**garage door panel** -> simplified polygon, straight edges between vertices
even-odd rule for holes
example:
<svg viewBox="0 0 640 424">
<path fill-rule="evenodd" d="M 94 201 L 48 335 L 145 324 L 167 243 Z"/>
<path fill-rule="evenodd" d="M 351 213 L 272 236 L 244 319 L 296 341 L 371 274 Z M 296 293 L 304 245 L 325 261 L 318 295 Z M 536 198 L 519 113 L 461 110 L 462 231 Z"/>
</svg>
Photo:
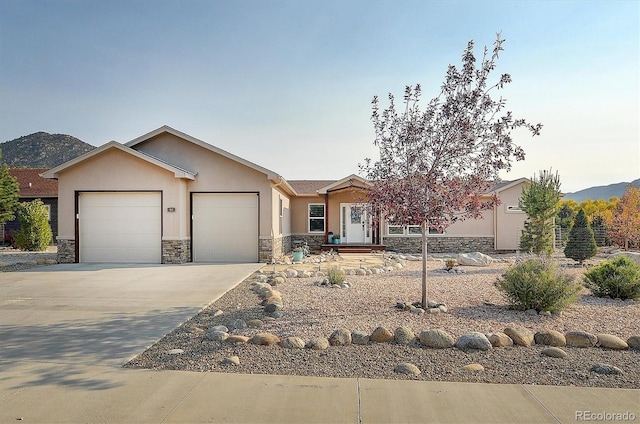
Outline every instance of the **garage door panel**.
<svg viewBox="0 0 640 424">
<path fill-rule="evenodd" d="M 161 192 L 96 192 L 94 193 L 80 193 L 79 201 L 80 262 L 90 262 L 161 263 L 161 231 L 162 227 L 161 216 Z"/>
<path fill-rule="evenodd" d="M 258 194 L 236 193 L 198 193 L 193 195 L 193 253 L 195 262 L 258 262 Z"/>
</svg>

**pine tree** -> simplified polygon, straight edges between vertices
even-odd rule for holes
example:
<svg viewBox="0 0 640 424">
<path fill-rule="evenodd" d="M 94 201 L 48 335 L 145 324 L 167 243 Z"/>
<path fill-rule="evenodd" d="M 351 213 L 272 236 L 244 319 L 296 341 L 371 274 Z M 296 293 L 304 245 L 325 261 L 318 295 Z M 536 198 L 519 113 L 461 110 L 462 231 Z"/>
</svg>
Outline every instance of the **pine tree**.
<svg viewBox="0 0 640 424">
<path fill-rule="evenodd" d="M 554 219 L 557 213 L 560 196 L 560 181 L 558 173 L 553 174 L 546 170 L 540 172 L 538 178 L 534 176 L 529 184 L 523 190 L 519 203 L 520 207 L 527 215 L 520 241 L 520 249 L 524 251 L 539 254 L 545 253 L 549 255 L 553 252 L 554 244 Z"/>
<path fill-rule="evenodd" d="M 9 174 L 9 169 L 8 165 L 2 163 L 2 152 L 0 149 L 0 224 L 6 223 L 15 219 L 15 211 L 18 205 L 19 193 L 19 188 L 17 179 Z"/>
<path fill-rule="evenodd" d="M 584 209 L 580 209 L 574 221 L 573 227 L 570 232 L 568 241 L 564 251 L 565 256 L 574 260 L 582 264 L 584 260 L 591 258 L 597 253 L 597 247 L 594 236 L 594 233 L 585 214 Z"/>
</svg>

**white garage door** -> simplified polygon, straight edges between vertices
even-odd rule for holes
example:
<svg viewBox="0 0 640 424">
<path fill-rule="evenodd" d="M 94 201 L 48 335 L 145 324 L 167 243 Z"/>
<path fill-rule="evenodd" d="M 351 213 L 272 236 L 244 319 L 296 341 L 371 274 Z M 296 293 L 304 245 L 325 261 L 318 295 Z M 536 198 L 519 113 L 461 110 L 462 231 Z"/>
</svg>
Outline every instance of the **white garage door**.
<svg viewBox="0 0 640 424">
<path fill-rule="evenodd" d="M 79 194 L 79 242 L 80 262 L 119 263 L 160 263 L 162 258 L 161 235 L 161 194 L 157 192 L 93 192 Z"/>
<path fill-rule="evenodd" d="M 193 193 L 193 220 L 192 233 L 194 262 L 258 262 L 258 195 L 243 193 Z"/>
</svg>

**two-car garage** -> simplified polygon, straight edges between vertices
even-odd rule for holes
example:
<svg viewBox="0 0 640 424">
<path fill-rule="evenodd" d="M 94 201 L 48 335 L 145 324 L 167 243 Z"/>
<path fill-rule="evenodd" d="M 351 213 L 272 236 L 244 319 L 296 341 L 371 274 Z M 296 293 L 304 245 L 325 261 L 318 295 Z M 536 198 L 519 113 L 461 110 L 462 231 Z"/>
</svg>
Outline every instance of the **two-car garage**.
<svg viewBox="0 0 640 424">
<path fill-rule="evenodd" d="M 77 234 L 79 242 L 78 250 L 80 262 L 116 263 L 162 263 L 163 205 L 161 191 L 107 191 L 103 192 L 78 192 Z M 193 193 L 191 197 L 192 217 L 191 249 L 193 262 L 258 262 L 258 193 Z"/>
</svg>

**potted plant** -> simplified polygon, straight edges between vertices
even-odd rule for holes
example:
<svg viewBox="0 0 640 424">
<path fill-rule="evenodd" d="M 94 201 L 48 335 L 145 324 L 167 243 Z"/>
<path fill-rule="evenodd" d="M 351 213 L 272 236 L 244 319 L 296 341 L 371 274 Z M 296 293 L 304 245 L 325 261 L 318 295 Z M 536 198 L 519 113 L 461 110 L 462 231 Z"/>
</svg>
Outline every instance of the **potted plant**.
<svg viewBox="0 0 640 424">
<path fill-rule="evenodd" d="M 333 243 L 334 233 L 331 231 L 329 231 L 328 234 L 328 243 L 331 244 Z"/>
<path fill-rule="evenodd" d="M 340 244 L 340 240 L 341 238 L 339 234 L 337 235 L 333 235 L 333 244 Z"/>
<path fill-rule="evenodd" d="M 297 247 L 293 249 L 293 261 L 296 262 L 300 262 L 302 261 L 304 257 L 304 253 L 302 248 L 301 247 Z"/>
</svg>

